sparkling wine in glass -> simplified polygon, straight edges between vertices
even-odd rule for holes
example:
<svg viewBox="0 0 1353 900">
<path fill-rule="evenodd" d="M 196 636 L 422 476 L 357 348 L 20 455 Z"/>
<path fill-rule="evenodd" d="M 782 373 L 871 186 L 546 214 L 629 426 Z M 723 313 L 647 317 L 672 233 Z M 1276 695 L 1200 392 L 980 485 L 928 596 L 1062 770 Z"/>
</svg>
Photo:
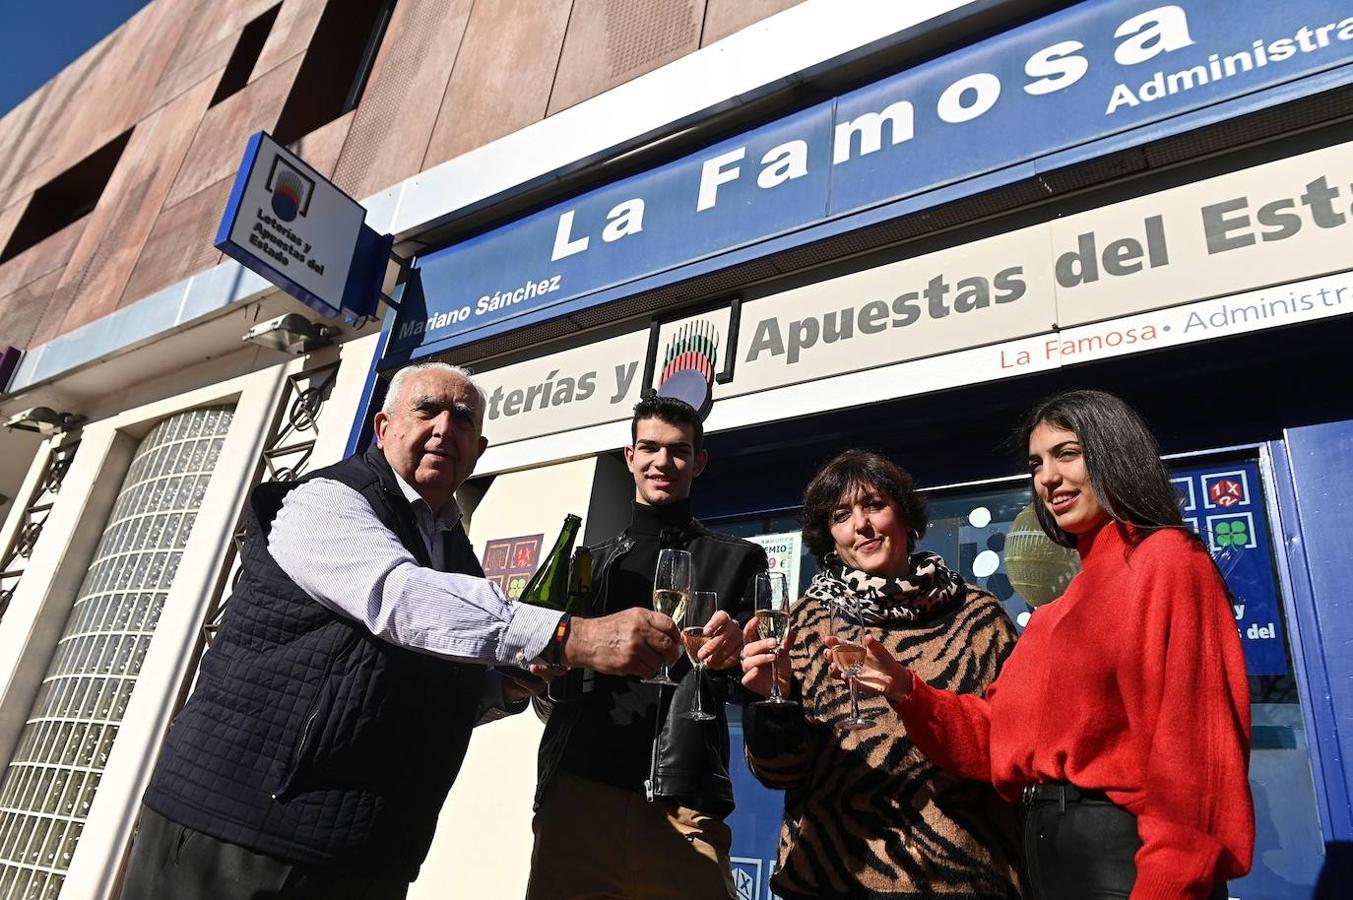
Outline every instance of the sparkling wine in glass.
<svg viewBox="0 0 1353 900">
<path fill-rule="evenodd" d="M 660 549 L 654 581 L 653 600 L 653 610 L 669 616 L 679 627 L 685 618 L 686 608 L 691 586 L 691 555 L 688 551 L 673 549 Z M 654 678 L 645 679 L 646 683 L 672 686 L 676 684 L 669 676 L 668 668 L 665 663 Z"/>
<path fill-rule="evenodd" d="M 831 621 L 831 632 L 841 641 L 832 650 L 835 660 L 846 676 L 849 688 L 851 707 L 851 716 L 836 726 L 842 732 L 874 727 L 875 723 L 872 719 L 863 717 L 859 710 L 856 679 L 862 671 L 866 660 L 866 651 L 863 645 L 864 629 L 862 616 L 857 605 L 845 599 L 830 603 Z"/>
<path fill-rule="evenodd" d="M 712 721 L 716 716 L 704 711 L 702 702 L 704 661 L 698 657 L 699 651 L 710 638 L 704 634 L 704 626 L 714 614 L 717 604 L 717 593 L 697 591 L 692 593 L 686 608 L 686 614 L 681 627 L 682 640 L 689 659 L 696 671 L 696 688 L 694 709 L 681 714 L 685 718 L 697 721 Z"/>
<path fill-rule="evenodd" d="M 777 642 L 773 653 L 777 658 L 772 664 L 771 692 L 767 703 L 782 704 L 791 702 L 782 697 L 775 671 L 787 627 L 789 604 L 789 597 L 786 576 L 779 572 L 757 574 L 755 582 L 755 614 L 757 618 L 759 635 L 763 639 L 773 639 Z"/>
</svg>

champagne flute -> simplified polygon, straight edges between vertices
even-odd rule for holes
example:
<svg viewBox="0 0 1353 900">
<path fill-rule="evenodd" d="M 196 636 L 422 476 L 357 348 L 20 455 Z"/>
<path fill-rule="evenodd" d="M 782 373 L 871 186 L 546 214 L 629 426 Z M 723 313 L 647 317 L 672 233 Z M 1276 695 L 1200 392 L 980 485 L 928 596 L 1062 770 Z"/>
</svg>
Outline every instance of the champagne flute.
<svg viewBox="0 0 1353 900">
<path fill-rule="evenodd" d="M 653 606 L 655 611 L 667 615 L 678 625 L 683 622 L 691 585 L 691 555 L 688 551 L 673 549 L 660 549 L 654 579 Z M 677 683 L 670 679 L 668 666 L 664 663 L 655 677 L 645 679 L 645 683 L 673 686 Z"/>
<path fill-rule="evenodd" d="M 787 627 L 789 600 L 786 576 L 779 572 L 758 573 L 755 580 L 755 614 L 757 618 L 759 634 L 762 639 L 773 639 L 777 642 L 773 653 L 776 659 L 772 664 L 771 693 L 766 703 L 783 704 L 791 702 L 784 699 L 780 692 L 776 670 L 781 647 Z"/>
<path fill-rule="evenodd" d="M 689 659 L 696 672 L 696 687 L 694 709 L 681 714 L 683 718 L 699 721 L 712 721 L 715 716 L 703 710 L 702 699 L 702 679 L 705 663 L 698 656 L 699 651 L 709 639 L 704 632 L 704 626 L 714 614 L 717 604 L 717 593 L 713 592 L 696 591 L 691 594 L 681 631 L 682 640 Z"/>
<path fill-rule="evenodd" d="M 851 716 L 837 725 L 838 730 L 844 732 L 873 727 L 877 724 L 871 719 L 861 716 L 858 701 L 856 679 L 863 669 L 866 657 L 866 651 L 863 645 L 863 618 L 857 605 L 848 599 L 830 603 L 831 631 L 840 641 L 832 651 L 835 660 L 846 676 L 849 688 L 851 707 Z"/>
</svg>

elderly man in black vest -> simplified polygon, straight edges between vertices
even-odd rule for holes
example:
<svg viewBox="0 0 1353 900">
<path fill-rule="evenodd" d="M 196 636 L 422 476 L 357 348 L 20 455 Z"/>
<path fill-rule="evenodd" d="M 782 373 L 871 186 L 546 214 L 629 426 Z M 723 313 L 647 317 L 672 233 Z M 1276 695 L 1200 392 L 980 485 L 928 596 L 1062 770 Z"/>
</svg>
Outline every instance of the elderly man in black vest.
<svg viewBox="0 0 1353 900">
<path fill-rule="evenodd" d="M 196 689 L 173 725 L 145 795 L 142 823 L 125 883 L 124 900 L 215 898 L 403 898 L 428 851 L 440 807 L 457 773 L 475 723 L 524 706 L 525 691 L 491 666 L 572 665 L 611 674 L 649 675 L 678 656 L 678 635 L 671 619 L 642 608 L 587 620 L 510 602 L 483 574 L 460 522 L 454 496 L 485 448 L 483 395 L 463 370 L 437 363 L 409 367 L 396 374 L 375 424 L 377 446 L 296 482 L 263 484 L 252 493 L 241 576 L 210 651 L 204 656 Z"/>
</svg>

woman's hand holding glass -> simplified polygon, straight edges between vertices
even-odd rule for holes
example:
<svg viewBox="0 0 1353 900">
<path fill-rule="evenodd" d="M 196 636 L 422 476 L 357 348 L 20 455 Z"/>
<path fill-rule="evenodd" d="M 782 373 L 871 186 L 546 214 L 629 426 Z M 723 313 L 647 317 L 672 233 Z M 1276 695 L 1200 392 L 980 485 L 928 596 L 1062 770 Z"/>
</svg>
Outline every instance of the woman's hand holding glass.
<svg viewBox="0 0 1353 900">
<path fill-rule="evenodd" d="M 829 610 L 832 663 L 841 669 L 848 683 L 851 709 L 849 717 L 837 723 L 837 729 L 843 732 L 874 727 L 874 720 L 863 717 L 860 713 L 856 680 L 862 671 L 867 654 L 863 647 L 864 638 L 868 635 L 858 604 L 848 600 L 831 603 Z"/>
<path fill-rule="evenodd" d="M 862 642 L 865 649 L 865 658 L 863 666 L 853 678 L 857 689 L 864 692 L 883 696 L 893 704 L 904 702 L 912 690 L 914 675 L 893 657 L 884 644 L 866 632 Z M 851 679 L 836 660 L 833 648 L 842 642 L 832 635 L 826 639 L 830 661 L 830 675 L 847 682 Z"/>
<path fill-rule="evenodd" d="M 759 639 L 759 623 L 754 617 L 743 629 L 742 683 L 749 690 L 761 696 L 770 696 L 773 671 L 781 694 L 790 694 L 792 669 L 787 649 L 793 644 L 796 634 L 795 629 L 789 629 L 782 642 L 771 639 Z"/>
<path fill-rule="evenodd" d="M 771 643 L 770 650 L 774 657 L 786 656 L 784 652 L 789 646 L 788 624 L 790 601 L 786 574 L 782 572 L 761 572 L 756 575 L 753 584 L 755 618 L 758 624 L 758 635 Z M 769 695 L 767 700 L 757 702 L 775 705 L 790 704 L 784 697 L 779 677 L 769 679 Z M 787 639 L 782 643 L 776 640 L 782 637 Z M 778 658 L 774 664 L 778 666 Z"/>
</svg>

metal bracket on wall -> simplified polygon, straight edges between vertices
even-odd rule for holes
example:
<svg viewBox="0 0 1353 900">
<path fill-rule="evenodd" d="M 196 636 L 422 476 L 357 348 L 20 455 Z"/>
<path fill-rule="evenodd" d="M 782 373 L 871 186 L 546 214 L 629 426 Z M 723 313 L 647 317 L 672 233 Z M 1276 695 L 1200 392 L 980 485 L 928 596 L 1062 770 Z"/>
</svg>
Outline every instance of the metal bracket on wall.
<svg viewBox="0 0 1353 900">
<path fill-rule="evenodd" d="M 673 322 L 701 315 L 727 306 L 729 310 L 729 320 L 726 351 L 722 368 L 713 378 L 717 384 L 726 384 L 732 381 L 734 375 L 739 337 L 742 297 L 736 296 L 710 305 L 683 310 L 678 313 L 652 317 L 651 321 L 642 382 L 641 396 L 650 390 L 657 367 L 658 344 L 661 331 L 664 326 Z"/>
<path fill-rule="evenodd" d="M 395 252 L 393 248 L 393 241 L 388 252 L 388 260 L 395 263 L 398 268 L 395 281 L 396 285 L 402 283 L 411 269 L 413 262 L 411 258 L 402 256 Z M 400 309 L 400 301 L 384 291 L 383 285 L 378 297 L 393 309 Z"/>
<path fill-rule="evenodd" d="M 0 619 L 2 619 L 26 569 L 26 565 L 43 531 L 48 516 L 54 504 L 80 443 L 79 432 L 64 435 L 60 443 L 49 451 L 44 471 L 28 500 L 22 514 L 22 520 L 0 562 Z"/>
<path fill-rule="evenodd" d="M 729 303 L 729 318 L 727 350 L 722 371 L 717 374 L 715 379 L 718 384 L 726 384 L 732 381 L 737 357 L 742 297 L 734 296 Z"/>
<path fill-rule="evenodd" d="M 318 438 L 320 410 L 331 394 L 339 368 L 338 362 L 288 376 L 284 395 L 280 403 L 251 483 L 250 490 L 264 480 L 286 482 L 295 481 L 305 473 Z M 210 643 L 219 627 L 226 603 L 240 576 L 239 561 L 242 555 L 245 535 L 245 514 L 242 510 L 212 603 L 201 628 L 201 639 L 195 652 L 199 655 Z"/>
</svg>

